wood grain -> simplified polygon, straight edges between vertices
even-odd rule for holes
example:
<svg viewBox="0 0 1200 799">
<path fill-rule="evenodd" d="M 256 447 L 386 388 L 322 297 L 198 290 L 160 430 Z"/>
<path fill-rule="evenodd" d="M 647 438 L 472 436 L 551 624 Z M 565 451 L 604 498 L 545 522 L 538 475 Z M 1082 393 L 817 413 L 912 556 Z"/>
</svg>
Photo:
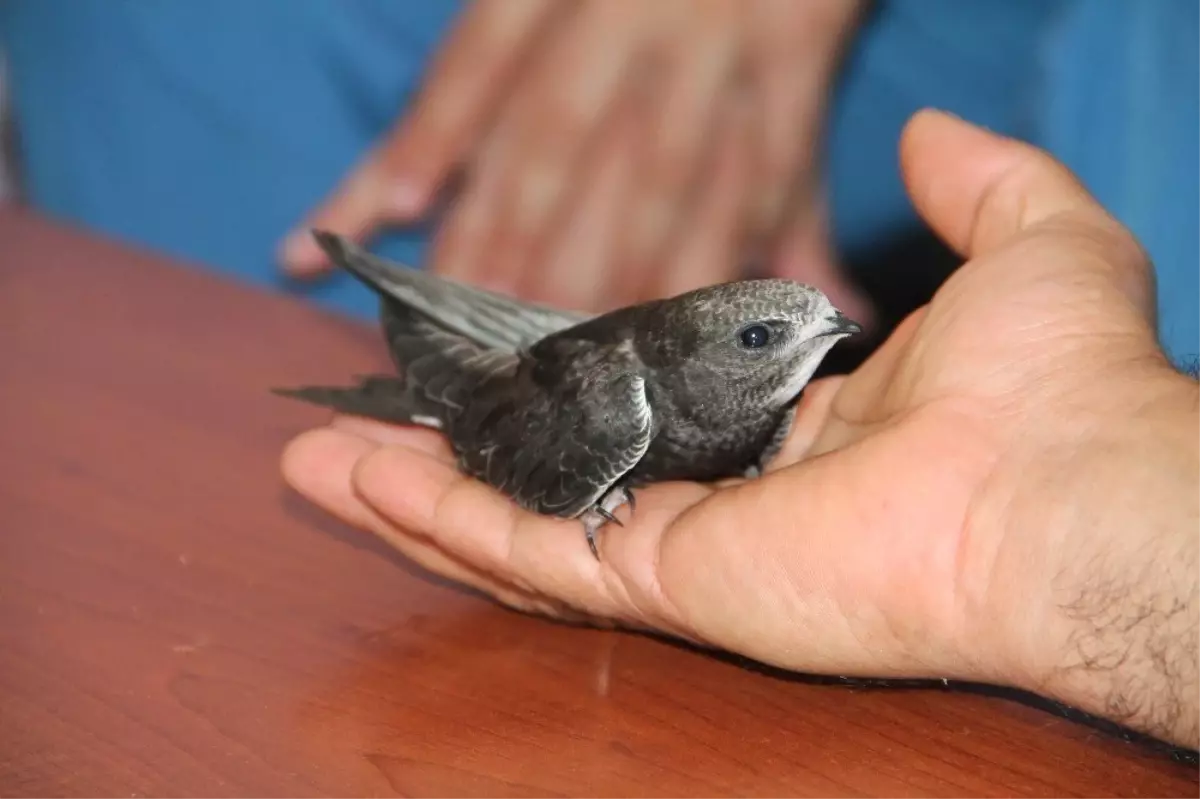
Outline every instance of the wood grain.
<svg viewBox="0 0 1200 799">
<path fill-rule="evenodd" d="M 288 493 L 278 476 L 277 457 L 287 439 L 324 416 L 267 394 L 267 386 L 333 380 L 386 363 L 374 331 L 294 302 L 8 211 L 0 213 L 0 685 L 0 791 L 3 795 L 338 796 L 745 795 L 1196 796 L 1197 770 L 1147 748 L 1012 701 L 944 690 L 859 690 L 778 678 L 644 637 L 570 628 L 515 614 L 422 575 L 375 540 L 332 522 Z"/>
</svg>

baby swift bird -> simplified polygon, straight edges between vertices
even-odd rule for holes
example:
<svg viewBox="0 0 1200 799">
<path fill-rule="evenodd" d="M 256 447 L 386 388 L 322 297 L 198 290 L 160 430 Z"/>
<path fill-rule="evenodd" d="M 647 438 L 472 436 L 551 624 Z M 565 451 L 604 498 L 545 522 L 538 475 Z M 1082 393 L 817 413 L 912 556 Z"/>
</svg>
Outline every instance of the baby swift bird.
<svg viewBox="0 0 1200 799">
<path fill-rule="evenodd" d="M 861 330 L 815 288 L 787 280 L 761 279 L 726 283 L 593 316 L 524 303 L 379 259 L 337 235 L 315 230 L 314 237 L 336 265 L 348 271 L 380 294 L 382 330 L 399 374 L 366 376 L 354 387 L 306 387 L 274 391 L 349 414 L 437 429 L 448 437 L 462 471 L 493 486 L 529 511 L 582 521 L 588 545 L 598 559 L 596 533 L 623 503 L 633 507 L 633 489 L 656 482 L 757 476 L 782 445 L 793 420 L 795 401 L 832 345 Z"/>
</svg>

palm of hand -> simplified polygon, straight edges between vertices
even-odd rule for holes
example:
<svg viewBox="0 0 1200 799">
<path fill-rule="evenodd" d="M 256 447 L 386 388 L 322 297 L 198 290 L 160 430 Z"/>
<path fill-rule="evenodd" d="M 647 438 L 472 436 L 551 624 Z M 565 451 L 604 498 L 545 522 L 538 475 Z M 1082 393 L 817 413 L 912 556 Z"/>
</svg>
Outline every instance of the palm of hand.
<svg viewBox="0 0 1200 799">
<path fill-rule="evenodd" d="M 843 521 L 835 555 L 840 584 L 822 589 L 839 600 L 846 620 L 871 619 L 857 634 L 876 648 L 885 629 L 897 672 L 991 677 L 1017 667 L 1005 651 L 1014 633 L 1003 629 L 1023 606 L 1037 612 L 1028 589 L 1051 583 L 1058 564 L 1037 561 L 1052 548 L 1014 532 L 1012 506 L 1019 504 L 1035 464 L 1051 450 L 1071 450 L 1073 436 L 1045 420 L 1061 418 L 1061 407 L 1088 395 L 1087 410 L 1076 417 L 1079 432 L 1102 424 L 1094 402 L 1096 377 L 1125 360 L 1156 357 L 1148 347 L 1151 300 L 1142 256 L 1133 243 L 1091 212 L 1082 216 L 1066 209 L 1045 217 L 1018 207 L 1024 199 L 1006 187 L 1023 185 L 1020 174 L 1008 174 L 980 201 L 994 206 L 977 212 L 977 218 L 1011 220 L 1010 229 L 973 229 L 957 239 L 960 248 L 980 254 L 956 273 L 928 305 L 909 318 L 870 361 L 843 381 L 815 428 L 807 456 L 825 455 L 798 468 L 826 471 L 819 479 L 822 497 Z M 863 664 L 877 664 L 877 655 L 863 646 Z"/>
</svg>

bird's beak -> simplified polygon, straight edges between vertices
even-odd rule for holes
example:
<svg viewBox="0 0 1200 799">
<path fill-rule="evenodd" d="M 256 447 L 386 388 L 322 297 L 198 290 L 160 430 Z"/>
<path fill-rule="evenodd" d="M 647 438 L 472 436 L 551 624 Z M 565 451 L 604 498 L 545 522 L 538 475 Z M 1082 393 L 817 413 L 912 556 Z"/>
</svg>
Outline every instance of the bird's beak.
<svg viewBox="0 0 1200 799">
<path fill-rule="evenodd" d="M 835 309 L 831 315 L 827 318 L 831 325 L 829 334 L 837 334 L 852 335 L 862 332 L 862 327 L 839 311 Z"/>
</svg>

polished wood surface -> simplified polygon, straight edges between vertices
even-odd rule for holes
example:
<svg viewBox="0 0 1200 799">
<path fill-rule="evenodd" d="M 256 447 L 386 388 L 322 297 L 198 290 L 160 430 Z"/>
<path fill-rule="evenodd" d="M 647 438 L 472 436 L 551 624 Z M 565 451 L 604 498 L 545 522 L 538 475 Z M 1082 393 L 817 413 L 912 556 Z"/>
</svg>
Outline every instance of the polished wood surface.
<svg viewBox="0 0 1200 799">
<path fill-rule="evenodd" d="M 1156 750 L 1011 700 L 936 688 L 864 690 L 781 678 L 640 636 L 571 628 L 512 613 L 421 574 L 372 538 L 333 522 L 287 492 L 276 461 L 286 440 L 325 415 L 268 394 L 271 385 L 340 379 L 387 362 L 374 330 L 281 298 L 9 211 L 0 213 L 0 723 L 0 795 L 444 795 L 954 795 L 1198 795 L 1197 770 Z"/>
</svg>

